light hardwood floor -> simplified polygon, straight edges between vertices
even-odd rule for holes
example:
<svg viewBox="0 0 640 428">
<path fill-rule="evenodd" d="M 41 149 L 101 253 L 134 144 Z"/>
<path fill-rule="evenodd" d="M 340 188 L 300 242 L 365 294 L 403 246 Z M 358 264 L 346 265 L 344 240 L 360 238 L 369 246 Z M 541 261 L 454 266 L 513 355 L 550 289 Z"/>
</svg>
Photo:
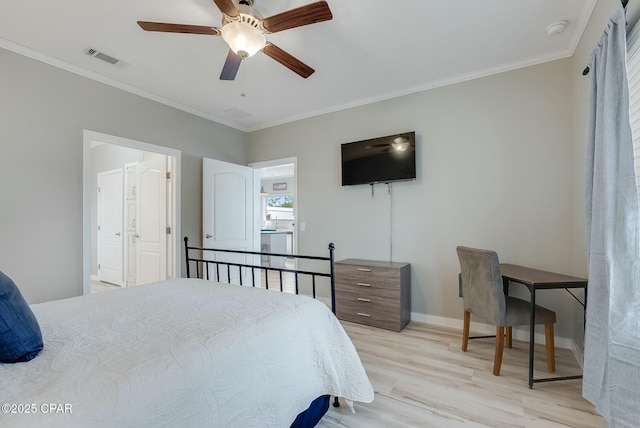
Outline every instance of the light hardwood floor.
<svg viewBox="0 0 640 428">
<path fill-rule="evenodd" d="M 93 293 L 97 293 L 105 291 L 117 290 L 123 288 L 116 285 L 104 282 L 98 281 L 93 281 L 93 279 L 90 283 L 90 292 Z"/>
<path fill-rule="evenodd" d="M 412 322 L 400 333 L 393 332 L 342 321 L 358 352 L 375 390 L 375 402 L 368 404 L 355 403 L 355 413 L 351 412 L 343 400 L 339 408 L 331 408 L 318 425 L 323 428 L 458 427 L 606 427 L 607 423 L 581 395 L 581 380 L 575 380 L 535 384 L 533 389 L 528 389 L 528 343 L 514 340 L 512 349 L 505 349 L 501 374 L 497 377 L 492 375 L 494 339 L 471 339 L 467 353 L 461 352 L 461 331 Z M 570 350 L 556 348 L 556 375 L 573 375 L 582 372 Z M 537 345 L 536 350 L 536 377 L 547 377 L 544 345 Z"/>
</svg>

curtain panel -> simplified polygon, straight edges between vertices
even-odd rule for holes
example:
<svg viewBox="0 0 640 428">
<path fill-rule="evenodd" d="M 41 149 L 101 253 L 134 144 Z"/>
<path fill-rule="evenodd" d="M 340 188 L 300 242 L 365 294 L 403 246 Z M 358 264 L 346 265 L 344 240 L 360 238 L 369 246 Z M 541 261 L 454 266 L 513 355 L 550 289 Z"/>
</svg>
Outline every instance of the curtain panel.
<svg viewBox="0 0 640 428">
<path fill-rule="evenodd" d="M 596 405 L 596 410 L 606 418 L 611 427 L 637 427 L 640 416 L 640 260 L 638 200 L 634 169 L 632 135 L 629 119 L 629 98 L 626 63 L 626 45 L 625 12 L 621 6 L 613 16 L 591 58 L 591 91 L 586 155 L 586 245 L 589 277 L 585 336 L 583 396 Z"/>
</svg>

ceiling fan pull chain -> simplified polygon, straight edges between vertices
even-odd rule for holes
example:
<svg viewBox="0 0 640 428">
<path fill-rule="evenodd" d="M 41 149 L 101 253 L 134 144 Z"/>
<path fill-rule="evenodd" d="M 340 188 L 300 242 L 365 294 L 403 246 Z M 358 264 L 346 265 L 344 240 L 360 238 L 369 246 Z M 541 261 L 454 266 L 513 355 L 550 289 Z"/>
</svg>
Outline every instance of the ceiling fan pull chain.
<svg viewBox="0 0 640 428">
<path fill-rule="evenodd" d="M 241 97 L 245 97 L 246 96 L 245 91 L 245 70 L 247 66 L 246 61 L 245 63 L 241 70 L 242 75 L 241 78 L 241 91 L 240 95 Z"/>
</svg>

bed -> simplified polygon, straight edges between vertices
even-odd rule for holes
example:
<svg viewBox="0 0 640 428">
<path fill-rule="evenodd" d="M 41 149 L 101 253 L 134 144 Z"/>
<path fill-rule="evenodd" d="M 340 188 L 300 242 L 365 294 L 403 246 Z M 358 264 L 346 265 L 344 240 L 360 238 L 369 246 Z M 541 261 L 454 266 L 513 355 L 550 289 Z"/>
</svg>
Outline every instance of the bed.
<svg viewBox="0 0 640 428">
<path fill-rule="evenodd" d="M 0 365 L 0 404 L 11 404 L 0 415 L 0 427 L 40 426 L 90 427 L 268 427 L 313 426 L 328 407 L 329 396 L 342 397 L 347 401 L 372 402 L 373 390 L 352 343 L 326 304 L 307 296 L 297 296 L 256 287 L 225 284 L 204 279 L 184 278 L 30 306 L 44 337 L 44 350 L 30 362 Z"/>
</svg>

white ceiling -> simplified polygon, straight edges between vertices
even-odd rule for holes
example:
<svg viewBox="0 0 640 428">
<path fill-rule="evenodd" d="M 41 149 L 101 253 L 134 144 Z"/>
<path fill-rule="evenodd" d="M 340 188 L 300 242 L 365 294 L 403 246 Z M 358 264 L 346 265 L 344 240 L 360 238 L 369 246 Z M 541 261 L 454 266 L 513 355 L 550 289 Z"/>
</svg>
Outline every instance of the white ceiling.
<svg viewBox="0 0 640 428">
<path fill-rule="evenodd" d="M 305 80 L 260 52 L 242 63 L 235 81 L 219 81 L 219 75 L 229 49 L 220 36 L 144 32 L 135 22 L 141 20 L 220 26 L 221 14 L 212 0 L 121 0 L 99 1 L 75 0 L 0 0 L 0 46 L 11 50 L 244 131 L 250 131 L 303 118 L 377 101 L 572 55 L 597 0 L 404 0 L 328 0 L 333 20 L 268 35 L 267 39 L 315 69 L 316 73 Z M 254 7 L 267 17 L 316 0 L 256 0 Z M 124 66 L 113 66 L 84 54 L 89 46 L 125 62 Z M 546 32 L 547 25 L 565 19 L 570 23 L 564 33 L 549 37 Z"/>
</svg>

